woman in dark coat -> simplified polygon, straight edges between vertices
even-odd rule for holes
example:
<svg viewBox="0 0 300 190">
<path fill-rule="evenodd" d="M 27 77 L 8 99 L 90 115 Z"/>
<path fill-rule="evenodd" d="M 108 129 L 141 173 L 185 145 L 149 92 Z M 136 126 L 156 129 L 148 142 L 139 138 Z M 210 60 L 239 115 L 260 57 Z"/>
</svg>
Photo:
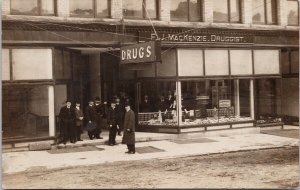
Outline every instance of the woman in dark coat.
<svg viewBox="0 0 300 190">
<path fill-rule="evenodd" d="M 128 151 L 124 153 L 135 154 L 135 115 L 133 111 L 131 109 L 129 104 L 125 104 L 125 109 L 126 111 L 124 119 L 124 130 L 122 142 L 123 144 L 127 144 L 128 150 Z"/>
</svg>

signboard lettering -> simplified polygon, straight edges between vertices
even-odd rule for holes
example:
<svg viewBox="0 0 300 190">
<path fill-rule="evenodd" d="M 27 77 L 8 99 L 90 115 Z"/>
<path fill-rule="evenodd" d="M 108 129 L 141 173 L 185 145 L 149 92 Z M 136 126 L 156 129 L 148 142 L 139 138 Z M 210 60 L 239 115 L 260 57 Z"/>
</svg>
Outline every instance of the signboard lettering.
<svg viewBox="0 0 300 190">
<path fill-rule="evenodd" d="M 221 34 L 202 34 L 190 33 L 186 34 L 160 33 L 157 34 L 148 32 L 141 32 L 140 35 L 140 39 L 141 41 L 145 40 L 155 40 L 167 42 L 181 42 L 202 43 L 233 43 L 240 44 L 249 43 L 253 43 L 253 37 L 251 36 L 241 35 Z"/>
<path fill-rule="evenodd" d="M 121 50 L 121 64 L 132 63 L 143 63 L 156 62 L 160 61 L 160 43 L 156 41 L 151 41 L 149 42 L 141 43 L 127 46 L 121 47 L 120 52 Z"/>
</svg>

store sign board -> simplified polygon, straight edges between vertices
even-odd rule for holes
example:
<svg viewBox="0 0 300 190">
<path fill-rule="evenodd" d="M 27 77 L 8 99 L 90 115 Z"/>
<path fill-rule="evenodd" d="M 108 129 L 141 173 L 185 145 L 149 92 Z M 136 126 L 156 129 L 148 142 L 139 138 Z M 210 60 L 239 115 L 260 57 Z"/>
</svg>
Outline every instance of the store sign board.
<svg viewBox="0 0 300 190">
<path fill-rule="evenodd" d="M 226 108 L 231 107 L 231 100 L 219 100 L 219 107 L 222 108 Z"/>
<path fill-rule="evenodd" d="M 161 61 L 161 53 L 160 42 L 158 41 L 152 41 L 148 42 L 140 43 L 132 45 L 124 46 L 120 48 L 121 54 L 121 64 L 138 63 L 146 63 L 157 62 Z"/>
<path fill-rule="evenodd" d="M 183 33 L 157 33 L 145 32 L 141 32 L 140 35 L 140 41 L 144 41 L 155 40 L 166 42 L 196 43 L 229 43 L 238 44 L 253 43 L 253 36 L 242 35 L 224 34 L 215 33 L 207 34 L 187 33 L 181 32 Z"/>
</svg>

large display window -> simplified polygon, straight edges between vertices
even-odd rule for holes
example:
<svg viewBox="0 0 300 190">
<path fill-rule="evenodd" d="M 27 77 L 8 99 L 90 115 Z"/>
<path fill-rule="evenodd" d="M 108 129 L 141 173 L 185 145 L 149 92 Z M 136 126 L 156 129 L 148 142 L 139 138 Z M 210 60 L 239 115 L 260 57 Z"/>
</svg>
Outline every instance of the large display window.
<svg viewBox="0 0 300 190">
<path fill-rule="evenodd" d="M 139 103 L 138 123 L 141 125 L 184 126 L 191 125 L 198 125 L 196 126 L 225 123 L 232 123 L 248 121 L 252 121 L 251 109 L 254 109 L 251 103 L 251 90 L 250 79 L 234 80 L 225 79 L 219 80 L 214 80 L 202 79 L 204 80 L 171 82 L 157 81 L 146 81 L 141 83 Z"/>
<path fill-rule="evenodd" d="M 43 85 L 19 85 L 17 86 L 3 86 L 2 96 L 3 98 L 3 110 L 5 110 L 3 113 L 3 138 L 13 138 L 38 137 L 45 136 L 54 135 L 53 131 L 54 125 L 54 93 L 53 86 Z"/>
<path fill-rule="evenodd" d="M 178 126 L 178 120 L 177 103 L 176 94 L 177 96 L 176 86 L 176 82 L 162 81 L 148 81 L 140 84 L 139 102 L 139 106 L 138 121 L 139 125 L 153 125 L 160 126 L 158 125 L 171 126 Z"/>
</svg>

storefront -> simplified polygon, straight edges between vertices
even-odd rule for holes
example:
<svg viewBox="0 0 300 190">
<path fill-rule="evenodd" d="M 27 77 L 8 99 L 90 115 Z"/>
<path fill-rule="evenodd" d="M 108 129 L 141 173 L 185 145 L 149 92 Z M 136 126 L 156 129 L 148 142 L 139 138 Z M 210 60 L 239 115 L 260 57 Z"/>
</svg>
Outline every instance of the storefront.
<svg viewBox="0 0 300 190">
<path fill-rule="evenodd" d="M 264 47 L 256 44 L 256 36 L 227 35 L 224 31 L 220 33 L 214 31 L 205 35 L 193 34 L 179 36 L 163 33 L 157 35 L 151 34 L 150 37 L 162 41 L 161 56 L 161 62 L 151 63 L 146 63 L 121 64 L 122 76 L 123 91 L 130 89 L 134 91 L 135 109 L 138 115 L 138 130 L 142 131 L 174 133 L 196 132 L 200 131 L 243 128 L 262 126 L 283 126 L 284 111 L 287 107 L 282 104 L 287 93 L 283 91 L 282 67 L 281 67 L 283 47 Z M 296 54 L 294 59 L 298 59 L 299 54 Z M 144 103 L 145 95 L 148 103 Z M 133 78 L 137 82 L 132 84 Z M 294 95 L 298 97 L 296 89 Z"/>
</svg>

